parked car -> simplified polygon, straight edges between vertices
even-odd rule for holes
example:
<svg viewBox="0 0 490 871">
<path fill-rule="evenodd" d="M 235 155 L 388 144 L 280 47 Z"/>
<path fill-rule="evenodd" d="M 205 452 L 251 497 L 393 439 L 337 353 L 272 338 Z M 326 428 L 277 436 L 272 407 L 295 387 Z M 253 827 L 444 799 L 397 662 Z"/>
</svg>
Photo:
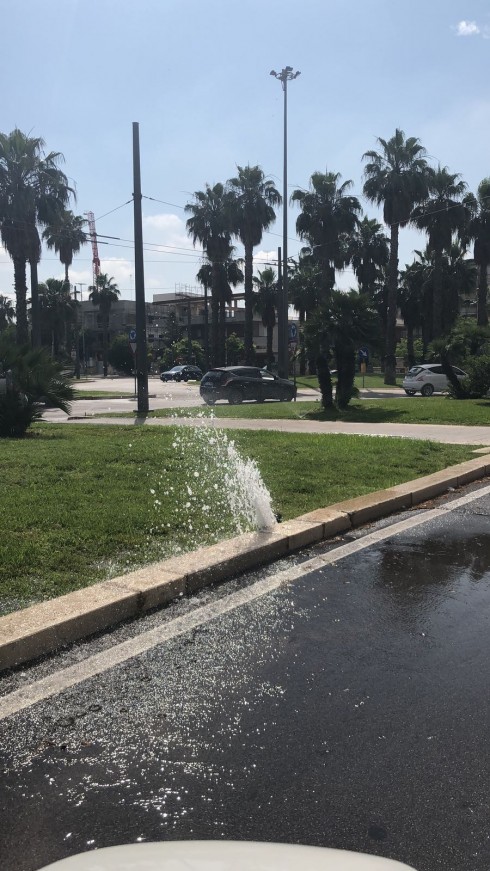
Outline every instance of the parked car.
<svg viewBox="0 0 490 871">
<path fill-rule="evenodd" d="M 278 377 L 265 369 L 243 366 L 215 368 L 207 372 L 201 380 L 200 391 L 201 396 L 208 405 L 212 405 L 219 400 L 226 400 L 231 404 L 238 404 L 248 400 L 254 400 L 258 402 L 269 400 L 291 401 L 296 396 L 296 388 L 293 382 Z"/>
<path fill-rule="evenodd" d="M 182 381 L 186 382 L 190 380 L 200 381 L 202 377 L 202 372 L 197 366 L 187 365 L 177 365 L 172 368 L 171 369 L 161 373 L 160 378 L 163 382 L 172 381 L 178 382 Z"/>
<path fill-rule="evenodd" d="M 412 396 L 419 392 L 424 396 L 430 396 L 435 392 L 443 392 L 447 390 L 448 386 L 448 380 L 442 369 L 441 364 L 422 364 L 412 367 L 406 375 L 402 383 L 402 386 L 408 396 Z M 464 371 L 456 367 L 452 367 L 459 380 L 461 380 L 468 376 Z"/>
</svg>

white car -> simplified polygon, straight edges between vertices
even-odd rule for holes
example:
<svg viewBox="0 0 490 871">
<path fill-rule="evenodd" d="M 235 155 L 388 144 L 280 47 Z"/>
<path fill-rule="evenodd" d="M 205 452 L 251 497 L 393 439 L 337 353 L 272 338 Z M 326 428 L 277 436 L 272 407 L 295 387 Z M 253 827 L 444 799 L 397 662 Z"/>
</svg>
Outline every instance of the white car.
<svg viewBox="0 0 490 871">
<path fill-rule="evenodd" d="M 445 392 L 448 387 L 448 380 L 440 364 L 422 364 L 412 367 L 406 375 L 402 383 L 402 386 L 408 396 L 412 396 L 419 392 L 424 396 L 430 396 L 435 392 Z M 454 371 L 459 380 L 463 380 L 467 376 L 465 372 L 459 368 L 452 366 Z"/>
<path fill-rule="evenodd" d="M 297 845 L 252 842 L 216 841 L 196 841 L 182 841 L 134 844 L 102 848 L 69 857 L 44 867 L 44 871 L 165 871 L 246 871 L 253 869 L 266 869 L 270 871 L 351 871 L 415 871 L 411 867 L 397 861 L 368 854 L 361 854 L 335 849 Z"/>
</svg>

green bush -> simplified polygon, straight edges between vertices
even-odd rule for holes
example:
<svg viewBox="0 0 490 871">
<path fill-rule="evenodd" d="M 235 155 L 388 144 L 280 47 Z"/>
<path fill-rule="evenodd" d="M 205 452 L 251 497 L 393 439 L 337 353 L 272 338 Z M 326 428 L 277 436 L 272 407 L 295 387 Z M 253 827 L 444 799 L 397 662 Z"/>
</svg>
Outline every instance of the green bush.
<svg viewBox="0 0 490 871">
<path fill-rule="evenodd" d="M 0 395 L 0 437 L 22 437 L 30 425 L 41 416 L 41 403 L 52 407 L 56 407 L 68 413 L 73 395 L 73 390 L 69 381 L 62 373 L 62 367 L 52 359 L 45 349 L 33 349 L 29 346 L 18 347 L 12 337 L 1 334 L 0 339 L 0 376 L 5 378 L 5 393 Z"/>
<path fill-rule="evenodd" d="M 23 394 L 16 390 L 10 390 L 0 396 L 0 438 L 20 438 L 24 436 L 28 428 L 33 422 L 41 417 L 41 411 L 40 406 L 31 401 Z"/>
<path fill-rule="evenodd" d="M 463 386 L 467 391 L 470 398 L 481 398 L 486 396 L 490 390 L 490 356 L 486 355 L 482 355 L 470 359 L 466 361 L 465 370 L 467 371 L 468 377 L 463 381 Z"/>
</svg>

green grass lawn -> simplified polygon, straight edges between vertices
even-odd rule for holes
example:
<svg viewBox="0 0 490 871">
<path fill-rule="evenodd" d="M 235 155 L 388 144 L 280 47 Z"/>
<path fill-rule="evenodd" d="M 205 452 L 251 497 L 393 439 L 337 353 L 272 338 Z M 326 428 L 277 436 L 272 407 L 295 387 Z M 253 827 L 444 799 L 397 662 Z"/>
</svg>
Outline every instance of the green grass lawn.
<svg viewBox="0 0 490 871">
<path fill-rule="evenodd" d="M 163 409 L 152 411 L 149 416 L 158 417 L 213 415 L 218 418 L 281 419 L 382 423 L 421 424 L 446 424 L 482 426 L 490 425 L 490 399 L 456 401 L 446 396 L 434 396 L 427 398 L 417 396 L 413 397 L 366 399 L 353 400 L 345 411 L 341 412 L 336 409 L 325 411 L 321 408 L 320 400 L 285 403 L 276 402 L 256 403 L 247 403 L 232 406 L 227 403 L 218 403 L 212 409 L 203 404 L 195 408 L 185 409 Z M 111 412 L 100 416 L 128 417 L 128 413 Z"/>
<path fill-rule="evenodd" d="M 0 441 L 0 451 L 3 485 L 0 490 L 0 514 L 3 532 L 0 542 L 0 614 L 73 590 L 142 564 L 173 555 L 239 532 L 226 501 L 226 464 L 218 461 L 227 434 L 188 427 L 148 428 L 36 424 L 29 439 Z M 243 456 L 254 458 L 273 497 L 274 509 L 287 519 L 343 499 L 393 485 L 443 468 L 472 457 L 471 448 L 410 440 L 332 435 L 297 435 L 268 432 L 236 432 L 232 439 Z"/>
<path fill-rule="evenodd" d="M 106 391 L 98 390 L 77 390 L 75 387 L 75 394 L 74 398 L 77 400 L 90 400 L 107 399 L 130 398 L 134 397 L 134 393 L 111 390 Z"/>
<path fill-rule="evenodd" d="M 391 386 L 384 385 L 384 375 L 366 374 L 363 379 L 363 375 L 356 375 L 355 380 L 355 386 L 359 389 L 363 387 L 371 389 L 390 389 Z M 296 383 L 298 387 L 306 387 L 319 390 L 319 386 L 317 376 L 307 375 L 309 376 L 296 376 Z M 403 378 L 399 375 L 396 380 L 396 386 L 401 387 Z M 293 380 L 292 375 L 289 380 Z"/>
</svg>

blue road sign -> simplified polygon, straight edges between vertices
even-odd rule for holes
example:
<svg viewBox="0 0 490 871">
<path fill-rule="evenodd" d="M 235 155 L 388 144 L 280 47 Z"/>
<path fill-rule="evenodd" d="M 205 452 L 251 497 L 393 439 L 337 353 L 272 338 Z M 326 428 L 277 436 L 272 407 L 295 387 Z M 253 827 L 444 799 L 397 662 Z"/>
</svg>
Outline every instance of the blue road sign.
<svg viewBox="0 0 490 871">
<path fill-rule="evenodd" d="M 365 347 L 362 348 L 358 350 L 358 360 L 360 363 L 365 362 L 366 364 L 369 363 L 369 349 Z"/>
<path fill-rule="evenodd" d="M 298 339 L 298 329 L 297 324 L 290 322 L 288 325 L 288 337 L 290 343 L 296 343 Z"/>
<path fill-rule="evenodd" d="M 131 343 L 136 342 L 136 329 L 132 328 L 129 331 L 129 342 Z"/>
</svg>

